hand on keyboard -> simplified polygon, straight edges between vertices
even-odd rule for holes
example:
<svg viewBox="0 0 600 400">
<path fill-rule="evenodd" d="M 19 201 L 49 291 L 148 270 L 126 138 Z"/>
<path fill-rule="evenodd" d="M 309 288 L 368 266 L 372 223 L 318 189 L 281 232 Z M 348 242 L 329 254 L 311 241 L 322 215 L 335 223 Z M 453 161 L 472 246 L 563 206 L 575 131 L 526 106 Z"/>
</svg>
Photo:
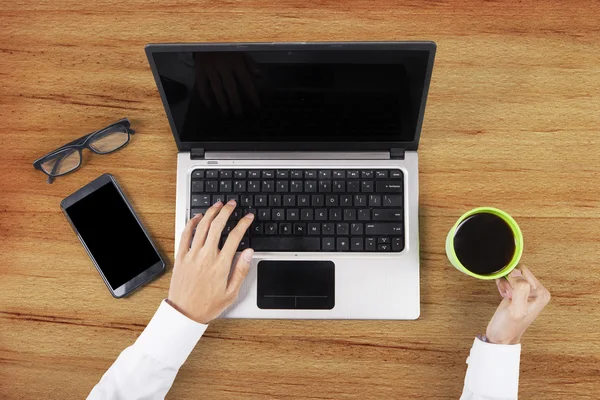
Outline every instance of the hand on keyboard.
<svg viewBox="0 0 600 400">
<path fill-rule="evenodd" d="M 229 225 L 228 221 L 236 208 L 236 202 L 232 200 L 225 205 L 218 201 L 203 214 L 198 214 L 188 222 L 183 232 L 178 253 L 176 257 L 168 298 L 168 302 L 182 313 L 195 321 L 206 324 L 215 318 L 237 298 L 241 286 L 247 274 L 254 252 L 249 248 L 243 251 L 237 261 L 232 272 L 231 269 L 234 256 L 254 218 L 254 214 L 248 214 L 242 218 L 230 229 L 227 239 L 219 250 L 223 232 Z"/>
</svg>

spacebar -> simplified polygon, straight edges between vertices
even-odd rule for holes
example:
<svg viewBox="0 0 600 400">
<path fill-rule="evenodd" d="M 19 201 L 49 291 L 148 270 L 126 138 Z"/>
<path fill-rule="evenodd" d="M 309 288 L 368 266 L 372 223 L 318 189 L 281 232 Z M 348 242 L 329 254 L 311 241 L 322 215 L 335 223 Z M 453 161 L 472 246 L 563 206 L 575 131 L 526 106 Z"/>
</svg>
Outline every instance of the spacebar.
<svg viewBox="0 0 600 400">
<path fill-rule="evenodd" d="M 251 247 L 256 251 L 320 251 L 320 238 L 316 237 L 251 237 Z"/>
</svg>

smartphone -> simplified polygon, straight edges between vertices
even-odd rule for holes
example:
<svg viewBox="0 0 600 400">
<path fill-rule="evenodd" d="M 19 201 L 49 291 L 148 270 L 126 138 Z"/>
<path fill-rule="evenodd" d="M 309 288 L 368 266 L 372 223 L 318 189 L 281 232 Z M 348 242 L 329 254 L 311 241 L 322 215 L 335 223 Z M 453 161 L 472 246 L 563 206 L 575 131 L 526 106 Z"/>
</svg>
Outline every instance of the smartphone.
<svg viewBox="0 0 600 400">
<path fill-rule="evenodd" d="M 64 213 L 112 295 L 117 298 L 121 298 L 164 272 L 165 263 L 113 176 L 109 174 L 104 174 L 61 201 L 61 207 Z"/>
</svg>

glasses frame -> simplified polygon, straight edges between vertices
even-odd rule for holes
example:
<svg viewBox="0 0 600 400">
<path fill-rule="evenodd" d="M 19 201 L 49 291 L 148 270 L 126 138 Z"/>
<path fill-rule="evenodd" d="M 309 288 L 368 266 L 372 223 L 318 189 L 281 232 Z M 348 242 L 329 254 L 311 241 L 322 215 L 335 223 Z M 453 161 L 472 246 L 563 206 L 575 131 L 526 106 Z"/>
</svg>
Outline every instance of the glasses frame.
<svg viewBox="0 0 600 400">
<path fill-rule="evenodd" d="M 82 153 L 84 149 L 88 149 L 93 152 L 100 155 L 104 155 L 112 153 L 126 146 L 130 141 L 132 134 L 135 134 L 135 130 L 130 128 L 130 121 L 126 118 L 122 119 L 99 130 L 89 133 L 62 146 L 34 161 L 33 166 L 36 170 L 40 170 L 48 176 L 47 182 L 50 184 L 54 182 L 55 178 L 61 176 L 74 172 L 81 167 L 83 158 Z M 42 165 L 57 154 L 69 149 L 76 150 L 79 154 L 79 164 L 72 170 L 62 173 L 57 174 L 52 172 L 48 173 L 43 169 Z M 113 150 L 106 152 L 100 152 L 89 145 L 101 134 L 108 130 L 122 125 L 128 135 L 127 141 Z M 59 164 L 60 161 L 55 162 L 55 166 Z"/>
</svg>

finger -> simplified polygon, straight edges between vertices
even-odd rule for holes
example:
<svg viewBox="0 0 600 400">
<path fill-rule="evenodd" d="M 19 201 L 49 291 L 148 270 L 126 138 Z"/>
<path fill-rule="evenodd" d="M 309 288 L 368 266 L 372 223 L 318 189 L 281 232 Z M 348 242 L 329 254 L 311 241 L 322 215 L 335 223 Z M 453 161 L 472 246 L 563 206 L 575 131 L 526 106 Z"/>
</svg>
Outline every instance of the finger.
<svg viewBox="0 0 600 400">
<path fill-rule="evenodd" d="M 246 94 L 250 99 L 254 106 L 258 108 L 260 105 L 260 100 L 255 86 L 251 76 L 247 71 L 245 64 L 236 70 L 238 79 L 240 83 L 243 87 Z"/>
<path fill-rule="evenodd" d="M 230 232 L 224 245 L 221 251 L 221 253 L 228 257 L 232 260 L 238 248 L 240 243 L 248 229 L 252 223 L 254 219 L 254 215 L 250 213 L 242 217 L 234 229 Z"/>
<path fill-rule="evenodd" d="M 227 290 L 228 292 L 236 297 L 245 279 L 248 274 L 254 252 L 254 249 L 245 249 L 238 258 L 235 266 L 231 274 L 228 285 Z"/>
<path fill-rule="evenodd" d="M 543 287 L 539 281 L 527 267 L 523 265 L 519 267 L 521 271 L 523 276 L 529 283 L 534 291 L 539 287 Z"/>
<path fill-rule="evenodd" d="M 201 220 L 203 215 L 199 214 L 189 220 L 184 229 L 181 238 L 178 251 L 177 258 L 183 257 L 186 253 L 187 254 L 191 246 L 192 239 L 194 234 L 194 230 L 198 224 Z"/>
<path fill-rule="evenodd" d="M 496 283 L 500 294 L 503 298 L 508 298 L 508 299 L 512 298 L 512 289 L 509 282 L 505 279 L 501 278 L 500 279 L 496 279 Z"/>
<path fill-rule="evenodd" d="M 237 84 L 233 76 L 231 71 L 221 72 L 221 78 L 228 96 L 229 102 L 232 108 L 235 115 L 238 116 L 242 115 L 242 107 L 240 99 L 240 95 L 238 91 Z"/>
<path fill-rule="evenodd" d="M 207 210 L 197 227 L 192 244 L 191 251 L 196 252 L 200 250 L 205 244 L 209 229 L 212 222 L 216 217 L 223 206 L 222 202 L 218 201 L 211 207 Z"/>
<path fill-rule="evenodd" d="M 530 284 L 523 278 L 522 274 L 518 269 L 514 269 L 507 277 L 508 280 L 512 288 L 513 293 L 510 307 L 513 311 L 513 315 L 518 318 L 524 318 L 527 314 L 528 304 L 528 300 L 531 288 Z"/>
<path fill-rule="evenodd" d="M 210 84 L 218 104 L 224 114 L 226 115 L 229 113 L 229 109 L 226 98 L 222 82 L 220 76 L 215 68 L 211 66 L 206 68 L 207 73 Z"/>
<path fill-rule="evenodd" d="M 231 200 L 224 206 L 223 206 L 218 215 L 214 219 L 210 225 L 207 237 L 206 236 L 205 246 L 208 246 L 212 248 L 218 249 L 218 245 L 224 228 L 229 218 L 233 212 L 236 206 L 235 200 Z"/>
</svg>

